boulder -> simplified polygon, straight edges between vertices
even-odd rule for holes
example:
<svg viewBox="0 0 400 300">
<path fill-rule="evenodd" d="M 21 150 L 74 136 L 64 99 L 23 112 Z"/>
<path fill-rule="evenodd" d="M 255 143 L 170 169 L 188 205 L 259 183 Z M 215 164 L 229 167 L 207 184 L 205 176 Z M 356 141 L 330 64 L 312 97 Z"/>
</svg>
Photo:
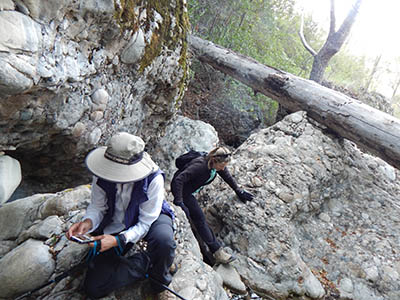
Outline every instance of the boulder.
<svg viewBox="0 0 400 300">
<path fill-rule="evenodd" d="M 22 179 L 20 163 L 15 159 L 7 155 L 2 155 L 0 151 L 0 205 L 8 200 L 14 192 L 19 185 Z"/>
<path fill-rule="evenodd" d="M 43 244 L 42 242 L 34 240 L 29 240 L 8 253 L 0 259 L 0 269 L 2 270 L 0 273 L 0 296 L 6 298 L 16 296 L 40 286 L 48 281 L 55 268 L 55 263 L 49 250 L 49 247 Z"/>
<path fill-rule="evenodd" d="M 233 159 L 228 167 L 240 185 L 255 195 L 254 200 L 243 204 L 222 180 L 202 190 L 199 198 L 207 212 L 207 216 L 221 240 L 237 254 L 238 260 L 232 263 L 245 283 L 257 294 L 280 299 L 294 295 L 316 299 L 326 296 L 358 300 L 373 299 L 396 299 L 400 288 L 396 266 L 400 249 L 398 241 L 400 237 L 399 221 L 400 209 L 399 203 L 400 185 L 393 177 L 398 178 L 399 172 L 394 169 L 388 173 L 388 165 L 380 159 L 360 151 L 353 143 L 325 133 L 323 128 L 309 120 L 303 111 L 286 116 L 282 122 L 253 134 L 234 152 Z"/>
<path fill-rule="evenodd" d="M 168 125 L 165 130 L 165 134 L 159 141 L 158 145 L 152 150 L 153 158 L 165 172 L 167 183 L 172 179 L 174 173 L 177 169 L 175 166 L 175 159 L 180 155 L 192 149 L 194 150 L 208 152 L 218 145 L 219 141 L 218 135 L 214 127 L 202 121 L 189 119 L 189 118 L 181 116 L 176 116 Z"/>
<path fill-rule="evenodd" d="M 87 245 L 77 244 L 66 239 L 65 232 L 71 225 L 81 219 L 89 202 L 90 196 L 90 190 L 88 186 L 81 186 L 53 194 L 41 195 L 36 195 L 9 203 L 0 208 L 0 226 L 3 231 L 0 239 L 0 299 L 10 299 L 34 289 L 64 273 L 84 261 L 89 249 Z M 178 268 L 169 287 L 181 295 L 189 299 L 206 299 L 225 300 L 229 299 L 223 287 L 223 281 L 220 275 L 203 261 L 198 243 L 190 229 L 190 225 L 183 211 L 171 204 L 176 212 L 175 225 L 175 237 L 177 245 L 175 262 Z M 85 266 L 69 276 L 38 291 L 33 296 L 37 298 L 66 300 L 71 299 L 86 299 L 80 290 L 84 279 Z M 146 299 L 149 295 L 148 280 L 112 292 L 106 299 L 114 298 L 123 299 Z"/>
<path fill-rule="evenodd" d="M 201 191 L 198 198 L 223 245 L 231 249 L 238 259 L 230 264 L 228 272 L 220 268 L 217 272 L 203 262 L 199 246 L 181 209 L 171 204 L 177 215 L 175 220 L 176 260 L 178 268 L 170 287 L 181 295 L 190 299 L 228 299 L 231 292 L 242 293 L 249 290 L 264 298 L 284 299 L 291 297 L 302 299 L 332 299 L 370 300 L 398 299 L 400 295 L 400 265 L 398 261 L 400 230 L 397 225 L 400 221 L 398 170 L 391 168 L 382 160 L 361 151 L 352 143 L 329 133 L 309 119 L 304 111 L 286 116 L 280 123 L 253 134 L 233 154 L 233 158 L 228 167 L 240 186 L 253 193 L 256 197 L 248 203 L 241 202 L 227 185 L 219 179 Z M 24 268 L 7 262 L 22 245 L 34 242 L 42 249 L 51 251 L 52 255 L 48 260 L 49 278 L 54 278 L 78 263 L 87 251 L 87 246 L 73 243 L 66 239 L 64 233 L 73 223 L 81 219 L 88 204 L 90 191 L 89 186 L 79 186 L 59 193 L 38 195 L 8 203 L 0 208 L 0 271 L 7 275 L 9 265 L 15 273 L 24 272 Z M 84 295 L 79 292 L 84 274 L 80 272 L 38 292 L 34 296 L 46 299 L 84 299 Z M 145 281 L 114 292 L 108 297 L 126 299 L 145 299 L 148 294 Z M 165 161 L 167 167 L 173 165 L 173 154 Z M 24 290 L 19 286 L 13 289 L 13 294 Z M 31 282 L 40 282 L 32 273 Z M 167 200 L 172 203 L 172 195 L 168 192 Z"/>
</svg>

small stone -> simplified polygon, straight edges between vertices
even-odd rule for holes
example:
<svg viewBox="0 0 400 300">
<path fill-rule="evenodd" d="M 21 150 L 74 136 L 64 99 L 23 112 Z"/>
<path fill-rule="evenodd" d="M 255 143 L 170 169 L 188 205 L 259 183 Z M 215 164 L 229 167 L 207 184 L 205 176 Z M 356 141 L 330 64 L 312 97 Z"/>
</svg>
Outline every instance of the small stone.
<svg viewBox="0 0 400 300">
<path fill-rule="evenodd" d="M 106 105 L 107 104 L 109 99 L 109 95 L 105 89 L 98 89 L 93 93 L 91 97 L 93 102 L 94 103 L 98 104 L 102 104 Z"/>
<path fill-rule="evenodd" d="M 254 188 L 255 187 L 261 187 L 263 184 L 261 180 L 259 180 L 261 179 L 257 177 L 253 177 L 251 178 L 251 182 Z"/>
<path fill-rule="evenodd" d="M 96 111 L 92 112 L 90 116 L 90 120 L 94 121 L 94 122 L 98 121 L 102 119 L 104 114 L 102 111 Z"/>
<path fill-rule="evenodd" d="M 92 111 L 105 111 L 106 107 L 106 104 L 93 104 L 92 107 Z"/>
<path fill-rule="evenodd" d="M 292 200 L 293 202 L 293 195 L 291 193 L 285 192 L 281 192 L 283 193 L 279 193 L 278 197 L 283 201 L 287 203 L 291 202 Z"/>
<path fill-rule="evenodd" d="M 216 272 L 222 277 L 224 285 L 225 285 L 230 289 L 238 293 L 239 294 L 243 295 L 247 294 L 246 286 L 245 285 L 241 280 L 240 276 L 235 269 L 235 268 L 228 264 L 221 264 L 216 268 Z"/>
<path fill-rule="evenodd" d="M 298 123 L 302 121 L 303 119 L 303 112 L 296 112 L 298 113 L 293 113 L 288 116 L 289 120 L 293 122 L 294 123 Z"/>
<path fill-rule="evenodd" d="M 89 143 L 89 144 L 93 145 L 97 144 L 100 139 L 102 132 L 100 128 L 97 127 L 90 133 L 88 141 Z"/>
<path fill-rule="evenodd" d="M 341 292 L 343 292 L 351 294 L 353 291 L 353 284 L 350 278 L 345 278 L 340 281 L 340 285 L 339 288 Z"/>
<path fill-rule="evenodd" d="M 126 64 L 132 64 L 137 62 L 142 56 L 144 52 L 146 46 L 145 39 L 143 32 L 140 28 L 132 37 L 128 44 L 124 49 L 122 52 L 121 57 L 121 61 Z"/>
<path fill-rule="evenodd" d="M 331 219 L 329 215 L 325 213 L 321 213 L 319 216 L 320 220 L 324 221 L 324 222 L 328 223 L 332 220 Z"/>
<path fill-rule="evenodd" d="M 321 298 L 325 295 L 325 291 L 321 285 L 320 281 L 310 272 L 310 274 L 309 275 L 305 277 L 304 285 L 306 292 L 306 294 L 312 298 L 317 298 L 317 299 Z"/>
<path fill-rule="evenodd" d="M 362 213 L 361 215 L 363 219 L 367 220 L 368 218 L 369 220 L 369 215 L 365 213 Z"/>
<path fill-rule="evenodd" d="M 72 130 L 72 134 L 74 137 L 78 137 L 82 135 L 86 128 L 86 126 L 81 122 L 77 122 Z"/>
<path fill-rule="evenodd" d="M 31 109 L 26 109 L 28 110 L 24 110 L 20 112 L 20 119 L 23 121 L 27 121 L 31 119 L 32 119 L 33 114 L 33 110 Z"/>
<path fill-rule="evenodd" d="M 372 282 L 376 282 L 379 278 L 379 274 L 378 269 L 375 265 L 364 270 L 366 274 L 366 279 Z"/>
</svg>

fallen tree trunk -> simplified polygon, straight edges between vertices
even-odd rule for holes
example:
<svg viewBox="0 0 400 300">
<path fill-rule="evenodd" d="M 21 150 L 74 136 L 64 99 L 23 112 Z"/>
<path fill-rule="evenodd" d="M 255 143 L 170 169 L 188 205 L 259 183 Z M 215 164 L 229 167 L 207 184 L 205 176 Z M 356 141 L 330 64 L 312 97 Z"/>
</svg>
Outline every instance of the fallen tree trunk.
<svg viewBox="0 0 400 300">
<path fill-rule="evenodd" d="M 275 100 L 292 112 L 302 110 L 307 112 L 308 116 L 329 128 L 339 135 L 352 141 L 360 147 L 374 154 L 400 170 L 400 120 L 390 115 L 373 108 L 357 100 L 308 80 L 296 76 L 261 64 L 254 60 L 191 35 L 189 39 L 190 46 L 196 57 L 201 61 L 224 73 L 229 75 L 255 90 Z"/>
</svg>

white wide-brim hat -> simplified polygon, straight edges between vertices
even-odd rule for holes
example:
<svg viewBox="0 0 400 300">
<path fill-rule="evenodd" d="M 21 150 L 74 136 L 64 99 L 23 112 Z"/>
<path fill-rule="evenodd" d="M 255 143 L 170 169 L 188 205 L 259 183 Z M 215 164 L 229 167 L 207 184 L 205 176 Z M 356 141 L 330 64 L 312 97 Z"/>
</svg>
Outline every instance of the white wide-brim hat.
<svg viewBox="0 0 400 300">
<path fill-rule="evenodd" d="M 90 152 L 86 158 L 86 165 L 90 172 L 97 176 L 106 180 L 118 183 L 123 183 L 137 181 L 143 179 L 158 169 L 158 166 L 153 162 L 151 158 L 144 150 L 144 143 L 141 138 L 124 132 L 120 132 L 113 136 L 110 140 L 107 146 L 100 147 Z"/>
</svg>

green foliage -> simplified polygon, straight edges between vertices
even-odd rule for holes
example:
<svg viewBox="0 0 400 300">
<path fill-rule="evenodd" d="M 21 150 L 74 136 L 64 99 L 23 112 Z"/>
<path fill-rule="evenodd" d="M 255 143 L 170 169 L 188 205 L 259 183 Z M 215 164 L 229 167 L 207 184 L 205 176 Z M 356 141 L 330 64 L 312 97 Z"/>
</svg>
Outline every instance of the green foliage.
<svg viewBox="0 0 400 300">
<path fill-rule="evenodd" d="M 264 64 L 307 78 L 311 69 L 313 58 L 303 46 L 298 35 L 300 24 L 300 14 L 295 9 L 296 0 L 188 0 L 188 6 L 189 14 L 194 34 L 237 52 L 255 59 Z M 364 58 L 356 58 L 345 51 L 341 51 L 333 58 L 328 71 L 329 79 L 340 85 L 342 82 L 347 85 L 354 81 L 356 87 L 361 86 L 361 81 L 365 80 L 369 72 L 365 65 Z M 327 34 L 319 28 L 318 24 L 314 22 L 310 16 L 305 16 L 304 34 L 309 44 L 317 51 L 322 47 Z"/>
<path fill-rule="evenodd" d="M 331 81 L 337 83 L 342 86 L 355 90 L 359 90 L 365 86 L 368 75 L 370 72 L 366 66 L 366 57 L 356 57 L 352 55 L 345 51 L 344 51 L 339 55 L 337 55 L 332 58 L 325 73 L 326 80 Z"/>
<path fill-rule="evenodd" d="M 298 35 L 300 27 L 301 16 L 295 8 L 296 0 L 188 0 L 189 13 L 193 34 L 239 53 L 253 58 L 263 64 L 303 77 L 308 78 L 312 67 L 313 57 L 304 47 Z M 363 58 L 355 57 L 342 50 L 333 57 L 325 74 L 328 80 L 337 85 L 343 85 L 348 88 L 357 89 L 363 87 L 370 73 Z M 305 16 L 303 33 L 309 45 L 317 52 L 322 47 L 327 35 L 310 16 Z M 235 88 L 234 80 L 229 79 L 226 83 L 232 88 L 230 99 L 240 99 L 240 95 L 231 96 Z M 271 107 L 273 102 L 263 99 L 262 101 L 253 96 L 253 101 L 260 103 L 266 101 Z"/>
<path fill-rule="evenodd" d="M 300 17 L 294 9 L 295 0 L 277 0 L 269 1 L 265 0 L 217 1 L 193 1 L 188 1 L 190 19 L 193 26 L 193 33 L 203 38 L 242 54 L 251 57 L 264 64 L 301 76 L 307 76 L 310 72 L 312 60 L 310 55 L 303 46 L 298 36 L 298 31 L 300 27 Z M 305 26 L 305 34 L 310 40 L 313 45 L 315 39 L 319 40 L 320 34 L 315 23 L 308 16 Z"/>
<path fill-rule="evenodd" d="M 232 104 L 237 110 L 257 114 L 260 119 L 263 120 L 263 123 L 268 126 L 274 124 L 276 112 L 278 108 L 277 102 L 271 99 L 260 93 L 255 94 L 253 90 L 240 82 L 230 79 L 225 82 L 226 86 L 225 93 L 219 97 L 223 97 L 219 100 L 224 101 L 222 98 L 229 99 Z"/>
<path fill-rule="evenodd" d="M 230 1 L 224 0 L 218 1 L 188 1 L 189 14 L 194 34 L 237 52 L 255 59 L 261 63 L 287 71 L 291 73 L 307 75 L 311 69 L 310 54 L 305 50 L 297 36 L 300 19 L 294 12 L 295 0 L 275 0 L 271 1 L 261 0 L 252 0 Z M 250 97 L 266 115 L 266 119 L 270 121 L 276 110 L 277 104 L 263 95 L 254 96 L 252 90 L 230 79 L 226 79 L 225 83 L 228 87 L 229 95 L 221 95 L 221 99 L 226 97 L 239 106 L 241 101 Z M 249 107 L 244 102 L 242 107 Z M 242 95 L 245 90 L 246 95 Z"/>
</svg>

